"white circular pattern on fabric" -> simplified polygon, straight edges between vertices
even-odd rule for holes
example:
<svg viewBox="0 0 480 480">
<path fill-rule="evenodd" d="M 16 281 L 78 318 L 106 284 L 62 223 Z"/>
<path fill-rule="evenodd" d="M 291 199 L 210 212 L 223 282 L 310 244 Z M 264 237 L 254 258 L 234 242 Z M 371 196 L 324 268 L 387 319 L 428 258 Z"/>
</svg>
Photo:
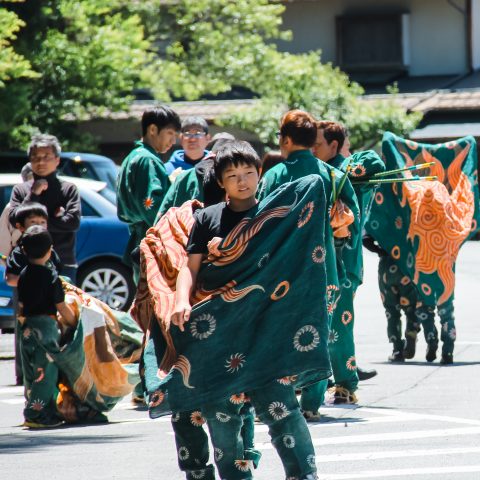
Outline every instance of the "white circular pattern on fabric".
<svg viewBox="0 0 480 480">
<path fill-rule="evenodd" d="M 370 222 L 370 226 L 371 224 L 372 229 L 377 230 L 379 227 L 379 222 L 375 220 L 374 220 Z"/>
<path fill-rule="evenodd" d="M 269 253 L 265 253 L 259 260 L 257 264 L 258 268 L 262 268 L 268 263 L 270 255 Z"/>
<path fill-rule="evenodd" d="M 269 405 L 268 410 L 270 414 L 274 420 L 280 420 L 288 416 L 290 412 L 288 410 L 285 405 L 281 402 L 273 402 Z"/>
<path fill-rule="evenodd" d="M 217 420 L 223 423 L 226 423 L 230 421 L 232 417 L 222 412 L 217 412 L 216 415 Z"/>
<path fill-rule="evenodd" d="M 320 336 L 317 330 L 311 325 L 305 325 L 297 331 L 294 337 L 293 342 L 294 347 L 297 351 L 302 352 L 308 352 L 316 348 L 320 341 Z"/>
<path fill-rule="evenodd" d="M 320 246 L 315 247 L 315 248 L 312 253 L 312 260 L 316 263 L 322 263 L 325 261 L 326 251 L 323 247 L 319 245 Z"/>
<path fill-rule="evenodd" d="M 409 253 L 407 257 L 407 267 L 412 269 L 414 261 L 413 254 L 411 253 Z"/>
<path fill-rule="evenodd" d="M 195 338 L 199 340 L 205 339 L 212 335 L 216 328 L 216 319 L 210 313 L 205 313 L 193 319 L 190 324 L 190 329 L 191 335 Z"/>
<path fill-rule="evenodd" d="M 316 466 L 315 459 L 315 455 L 311 454 L 307 456 L 307 463 L 311 468 L 315 468 Z"/>
<path fill-rule="evenodd" d="M 347 289 L 351 288 L 352 286 L 352 282 L 348 279 L 347 278 L 343 284 L 343 287 Z"/>
<path fill-rule="evenodd" d="M 295 447 L 295 440 L 294 436 L 290 435 L 287 435 L 283 436 L 283 443 L 286 448 L 290 448 L 290 449 Z"/>
<path fill-rule="evenodd" d="M 216 462 L 221 461 L 224 455 L 223 451 L 219 448 L 214 448 L 214 458 Z"/>
<path fill-rule="evenodd" d="M 399 270 L 398 269 L 397 265 L 391 265 L 389 268 L 390 273 L 395 273 Z"/>
<path fill-rule="evenodd" d="M 178 458 L 181 460 L 187 460 L 190 456 L 189 450 L 184 446 L 183 446 L 179 448 L 178 453 Z"/>
<path fill-rule="evenodd" d="M 191 473 L 192 478 L 196 479 L 200 479 L 205 478 L 206 473 L 205 470 L 190 470 L 190 475 Z"/>
<path fill-rule="evenodd" d="M 389 319 L 391 318 L 391 313 L 390 312 L 386 312 L 386 318 Z"/>
<path fill-rule="evenodd" d="M 339 336 L 338 332 L 333 329 L 329 332 L 328 343 L 336 343 L 338 340 Z"/>
</svg>

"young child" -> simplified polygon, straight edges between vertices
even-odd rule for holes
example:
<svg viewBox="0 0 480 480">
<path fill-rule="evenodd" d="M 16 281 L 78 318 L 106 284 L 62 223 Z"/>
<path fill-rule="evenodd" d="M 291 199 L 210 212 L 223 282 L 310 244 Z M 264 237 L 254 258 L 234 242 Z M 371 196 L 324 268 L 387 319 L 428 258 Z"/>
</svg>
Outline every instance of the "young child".
<svg viewBox="0 0 480 480">
<path fill-rule="evenodd" d="M 185 332 L 185 323 L 189 321 L 192 308 L 190 298 L 197 285 L 197 278 L 201 265 L 209 253 L 215 254 L 220 243 L 253 209 L 257 202 L 255 198 L 259 178 L 260 160 L 253 148 L 246 142 L 231 142 L 218 152 L 214 164 L 215 175 L 221 187 L 225 189 L 228 201 L 205 208 L 196 215 L 196 221 L 191 231 L 187 247 L 188 255 L 187 265 L 180 270 L 177 281 L 176 305 L 170 321 Z M 297 401 L 293 385 L 289 382 L 272 381 L 268 385 L 246 393 L 254 407 L 257 415 L 269 428 L 269 433 L 283 464 L 287 478 L 316 479 L 316 467 L 313 460 L 315 453 L 308 428 Z M 221 478 L 226 478 L 230 480 L 251 478 L 251 460 L 245 455 L 244 446 L 240 433 L 242 426 L 240 412 L 244 403 L 245 396 L 241 393 L 228 400 L 222 400 L 202 407 L 202 414 L 206 419 L 215 451 L 222 454 L 216 456 L 216 462 Z M 282 412 L 276 412 L 277 406 Z"/>
<path fill-rule="evenodd" d="M 46 207 L 36 202 L 27 202 L 18 207 L 15 216 L 15 227 L 23 234 L 30 226 L 37 225 L 47 228 L 48 214 Z M 27 258 L 21 247 L 21 236 L 18 243 L 13 249 L 8 256 L 6 267 L 5 278 L 7 284 L 13 287 L 17 286 L 18 280 L 20 273 L 28 263 Z M 61 271 L 61 260 L 52 248 L 52 254 L 47 265 L 57 271 Z"/>
<path fill-rule="evenodd" d="M 49 232 L 42 226 L 35 225 L 28 228 L 22 236 L 22 248 L 29 262 L 21 272 L 18 281 L 18 290 L 19 308 L 22 314 L 22 332 L 21 349 L 24 372 L 26 405 L 24 411 L 24 425 L 30 428 L 51 428 L 61 425 L 62 421 L 58 415 L 56 410 L 58 368 L 51 360 L 43 348 L 39 348 L 39 342 L 49 350 L 58 350 L 60 335 L 56 319 L 57 311 L 68 325 L 75 325 L 74 311 L 65 302 L 65 295 L 58 274 L 47 265 L 51 257 L 53 241 Z"/>
</svg>

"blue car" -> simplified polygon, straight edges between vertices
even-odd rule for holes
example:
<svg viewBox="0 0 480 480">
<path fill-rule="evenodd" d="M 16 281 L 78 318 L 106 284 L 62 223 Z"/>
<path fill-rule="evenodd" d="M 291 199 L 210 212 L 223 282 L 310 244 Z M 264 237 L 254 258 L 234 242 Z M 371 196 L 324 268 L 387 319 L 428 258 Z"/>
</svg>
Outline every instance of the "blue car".
<svg viewBox="0 0 480 480">
<path fill-rule="evenodd" d="M 82 208 L 82 217 L 77 235 L 76 244 L 77 261 L 79 266 L 77 274 L 77 285 L 85 291 L 100 299 L 115 309 L 127 309 L 131 304 L 135 291 L 131 269 L 124 264 L 122 259 L 129 237 L 128 226 L 117 218 L 116 207 L 101 194 L 102 190 L 107 188 L 106 183 L 95 181 L 69 177 L 62 178 L 76 184 L 80 192 Z M 0 265 L 0 329 L 13 328 L 12 290 L 4 281 L 4 267 Z M 4 208 L 10 197 L 13 186 L 21 181 L 20 175 L 0 174 L 0 212 Z"/>
</svg>

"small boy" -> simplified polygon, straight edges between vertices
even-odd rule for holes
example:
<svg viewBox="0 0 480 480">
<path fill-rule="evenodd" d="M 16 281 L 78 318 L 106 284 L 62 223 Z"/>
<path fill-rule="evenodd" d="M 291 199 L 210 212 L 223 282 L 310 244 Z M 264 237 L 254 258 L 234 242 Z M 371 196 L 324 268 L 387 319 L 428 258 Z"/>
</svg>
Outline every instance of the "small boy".
<svg viewBox="0 0 480 480">
<path fill-rule="evenodd" d="M 30 226 L 37 225 L 47 228 L 48 214 L 46 207 L 36 202 L 27 202 L 18 207 L 15 214 L 15 227 L 23 234 Z M 21 247 L 21 238 L 20 236 L 19 243 L 11 252 L 7 259 L 5 276 L 6 282 L 9 286 L 16 287 L 20 273 L 28 263 L 27 258 Z M 52 254 L 48 264 L 49 267 L 60 271 L 62 267 L 61 260 L 52 248 Z"/>
<path fill-rule="evenodd" d="M 260 160 L 253 148 L 246 142 L 230 142 L 218 152 L 214 164 L 215 175 L 221 187 L 225 189 L 228 200 L 206 208 L 197 214 L 195 223 L 190 234 L 187 250 L 189 255 L 187 265 L 180 270 L 177 282 L 176 306 L 170 321 L 183 332 L 192 310 L 190 297 L 196 287 L 197 275 L 204 260 L 209 253 L 215 252 L 222 238 L 226 237 L 253 209 L 257 202 L 255 198 L 259 178 Z M 271 438 L 283 464 L 287 477 L 302 480 L 316 478 L 316 468 L 312 459 L 315 453 L 308 428 L 297 401 L 293 384 L 285 385 L 274 381 L 264 387 L 246 393 L 261 421 L 268 425 Z M 217 403 L 206 405 L 202 408 L 202 414 L 206 418 L 212 442 L 217 452 L 222 452 L 221 456 L 216 456 L 217 467 L 221 477 L 231 480 L 251 478 L 251 460 L 246 454 L 240 432 L 243 425 L 239 414 L 244 401 L 221 400 Z M 272 412 L 272 407 L 279 404 L 289 412 L 287 417 Z M 295 442 L 279 441 L 279 438 L 296 438 Z M 244 398 L 243 394 L 239 394 L 238 398 Z"/>
<path fill-rule="evenodd" d="M 21 272 L 18 281 L 18 292 L 19 306 L 22 316 L 22 329 L 21 350 L 24 373 L 26 404 L 24 411 L 24 425 L 30 428 L 51 428 L 63 424 L 56 410 L 58 371 L 58 367 L 52 362 L 42 346 L 50 350 L 59 350 L 58 344 L 60 336 L 56 318 L 57 311 L 68 325 L 75 325 L 74 311 L 65 302 L 65 295 L 57 273 L 47 266 L 52 254 L 52 237 L 44 227 L 35 225 L 28 228 L 22 236 L 22 249 L 28 260 L 28 264 Z"/>
</svg>

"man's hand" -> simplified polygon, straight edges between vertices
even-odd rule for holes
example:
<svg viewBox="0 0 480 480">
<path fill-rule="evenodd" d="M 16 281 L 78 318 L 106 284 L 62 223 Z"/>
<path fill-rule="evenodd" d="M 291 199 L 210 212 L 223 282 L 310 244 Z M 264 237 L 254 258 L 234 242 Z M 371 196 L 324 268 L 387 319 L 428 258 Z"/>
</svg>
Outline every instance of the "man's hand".
<svg viewBox="0 0 480 480">
<path fill-rule="evenodd" d="M 188 303 L 180 303 L 176 305 L 174 311 L 171 316 L 170 321 L 180 329 L 183 333 L 185 329 L 184 324 L 189 320 L 191 312 L 192 306 Z"/>
<path fill-rule="evenodd" d="M 34 182 L 32 186 L 32 193 L 36 195 L 39 195 L 44 191 L 48 189 L 48 184 L 47 180 L 43 179 L 39 179 Z"/>
</svg>

